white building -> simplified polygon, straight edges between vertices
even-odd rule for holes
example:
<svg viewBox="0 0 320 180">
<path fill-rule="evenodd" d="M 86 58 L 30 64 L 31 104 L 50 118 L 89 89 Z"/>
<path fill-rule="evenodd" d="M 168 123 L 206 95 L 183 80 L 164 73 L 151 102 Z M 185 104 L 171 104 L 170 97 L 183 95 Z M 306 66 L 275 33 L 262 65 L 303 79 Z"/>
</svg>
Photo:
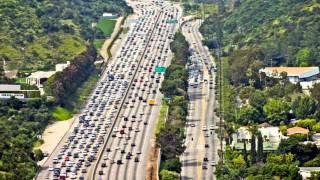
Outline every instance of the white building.
<svg viewBox="0 0 320 180">
<path fill-rule="evenodd" d="M 25 97 L 24 93 L 22 92 L 21 91 L 21 87 L 20 85 L 6 84 L 0 84 L 0 99 L 8 99 L 12 97 L 12 96 L 18 99 L 24 99 Z"/>
<path fill-rule="evenodd" d="M 267 67 L 259 70 L 260 73 L 264 72 L 266 75 L 266 76 L 274 78 L 281 78 L 281 73 L 286 73 L 288 78 L 291 83 L 296 84 L 300 82 L 311 81 L 312 81 L 316 80 L 318 75 L 319 75 L 319 67 Z"/>
<path fill-rule="evenodd" d="M 38 71 L 31 74 L 31 75 L 26 78 L 26 80 L 27 84 L 34 85 L 35 85 L 39 88 L 42 88 L 43 86 L 43 82 L 45 82 L 49 78 L 57 72 L 54 71 Z"/>
<path fill-rule="evenodd" d="M 117 15 L 110 13 L 103 13 L 102 17 L 104 18 L 111 19 L 117 19 Z"/>
<path fill-rule="evenodd" d="M 66 61 L 68 62 L 64 64 L 60 63 L 62 64 L 56 64 L 55 67 L 55 71 L 57 72 L 61 72 L 62 71 L 70 65 L 70 61 Z"/>
</svg>

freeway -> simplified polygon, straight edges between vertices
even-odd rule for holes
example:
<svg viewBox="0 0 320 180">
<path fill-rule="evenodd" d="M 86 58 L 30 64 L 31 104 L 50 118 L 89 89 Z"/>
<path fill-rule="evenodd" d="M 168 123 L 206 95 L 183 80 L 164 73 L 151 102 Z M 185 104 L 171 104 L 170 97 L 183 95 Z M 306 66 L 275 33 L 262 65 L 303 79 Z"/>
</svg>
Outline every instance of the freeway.
<svg viewBox="0 0 320 180">
<path fill-rule="evenodd" d="M 121 109 L 118 118 L 116 119 L 111 138 L 106 142 L 94 171 L 94 179 L 141 179 L 145 179 L 146 173 L 146 167 L 150 146 L 150 141 L 155 125 L 155 121 L 158 114 L 162 96 L 159 90 L 160 85 L 163 79 L 162 73 L 154 73 L 155 66 L 167 66 L 170 62 L 170 54 L 169 45 L 172 40 L 174 33 L 178 28 L 175 23 L 167 23 L 167 20 L 173 19 L 177 19 L 182 15 L 178 8 L 166 2 L 156 1 L 159 3 L 150 3 L 150 1 L 140 1 L 130 4 L 140 17 L 149 17 L 150 21 L 146 24 L 152 24 L 152 29 L 147 42 L 147 47 L 142 54 L 139 66 L 140 68 L 134 76 L 133 81 L 127 96 L 125 98 L 125 104 Z M 158 104 L 151 106 L 147 104 L 147 99 L 155 99 Z"/>
<path fill-rule="evenodd" d="M 191 58 L 191 62 L 188 66 L 189 76 L 189 84 L 188 93 L 190 101 L 188 120 L 186 130 L 186 149 L 181 158 L 182 166 L 182 179 L 215 179 L 214 173 L 214 167 L 218 159 L 217 150 L 218 143 L 215 131 L 217 129 L 215 120 L 217 119 L 214 113 L 215 99 L 214 85 L 215 83 L 215 65 L 208 49 L 203 46 L 201 40 L 201 35 L 198 29 L 200 26 L 200 20 L 194 20 L 184 24 L 182 31 L 190 45 L 190 49 L 192 54 Z"/>
<path fill-rule="evenodd" d="M 163 78 L 162 73 L 154 73 L 155 66 L 167 66 L 169 62 L 169 58 L 170 54 L 169 45 L 177 28 L 176 23 L 168 24 L 167 21 L 176 18 L 181 15 L 178 9 L 168 3 L 159 0 L 157 1 L 133 1 L 128 3 L 134 7 L 137 17 L 130 25 L 130 29 L 115 57 L 108 65 L 92 93 L 88 98 L 88 102 L 75 121 L 70 129 L 41 168 L 40 172 L 36 178 L 40 180 L 47 179 L 138 179 L 144 179 L 146 168 L 147 157 L 150 144 L 149 142 L 159 109 L 158 105 L 150 106 L 147 103 L 149 99 L 155 99 L 159 105 L 162 98 L 159 92 L 159 86 Z M 100 171 L 104 160 L 108 160 L 109 164 Z M 121 153 L 118 147 L 121 143 Z M 117 160 L 117 165 L 112 164 Z"/>
</svg>

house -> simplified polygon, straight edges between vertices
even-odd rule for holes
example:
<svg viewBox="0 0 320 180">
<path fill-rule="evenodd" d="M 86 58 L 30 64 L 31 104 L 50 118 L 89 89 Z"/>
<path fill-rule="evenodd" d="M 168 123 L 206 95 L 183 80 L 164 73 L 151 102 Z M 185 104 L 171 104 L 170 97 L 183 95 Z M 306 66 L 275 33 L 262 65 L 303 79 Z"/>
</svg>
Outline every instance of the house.
<svg viewBox="0 0 320 180">
<path fill-rule="evenodd" d="M 9 71 L 5 71 L 4 74 L 5 72 L 5 77 L 10 78 L 8 79 L 13 79 L 17 77 L 18 71 L 19 70 L 11 70 Z"/>
<path fill-rule="evenodd" d="M 18 99 L 24 99 L 25 97 L 23 93 L 21 92 L 19 91 L 21 91 L 21 87 L 20 85 L 8 84 L 0 84 L 0 99 L 8 99 L 12 97 L 12 96 Z"/>
<path fill-rule="evenodd" d="M 265 151 L 273 151 L 277 150 L 277 148 L 281 140 L 281 139 L 285 138 L 282 134 L 279 129 L 279 127 L 271 126 L 271 125 L 267 123 L 263 123 L 258 126 L 258 130 L 261 134 L 264 140 L 263 145 Z M 232 141 L 232 146 L 236 149 L 240 150 L 243 149 L 243 141 L 245 140 L 247 143 L 247 149 L 249 148 L 250 150 L 250 143 L 252 136 L 250 132 L 249 131 L 249 127 L 245 126 L 241 126 L 237 131 L 237 132 L 232 135 L 233 143 Z"/>
<path fill-rule="evenodd" d="M 308 135 L 309 131 L 310 130 L 300 127 L 291 127 L 293 128 L 288 128 L 287 130 L 287 134 L 288 136 L 296 134 L 301 134 Z"/>
<path fill-rule="evenodd" d="M 108 13 L 103 13 L 102 17 L 108 19 L 117 19 L 117 15 L 116 14 Z"/>
<path fill-rule="evenodd" d="M 313 172 L 320 171 L 320 167 L 299 167 L 299 172 L 302 177 L 303 180 L 306 180 L 310 178 L 311 176 L 311 172 Z"/>
<path fill-rule="evenodd" d="M 67 63 L 63 63 L 57 64 L 55 66 L 55 71 L 57 72 L 61 72 L 62 71 L 70 65 L 70 61 L 67 61 Z"/>
<path fill-rule="evenodd" d="M 54 71 L 38 71 L 31 74 L 31 75 L 26 78 L 26 80 L 27 84 L 34 85 L 35 85 L 39 88 L 42 88 L 43 87 L 43 83 L 49 78 L 57 72 Z"/>
<path fill-rule="evenodd" d="M 267 77 L 277 78 L 281 78 L 281 74 L 285 72 L 288 78 L 291 83 L 296 84 L 300 82 L 311 81 L 317 80 L 319 73 L 319 67 L 266 67 L 264 68 L 259 70 L 259 73 L 265 73 Z"/>
</svg>

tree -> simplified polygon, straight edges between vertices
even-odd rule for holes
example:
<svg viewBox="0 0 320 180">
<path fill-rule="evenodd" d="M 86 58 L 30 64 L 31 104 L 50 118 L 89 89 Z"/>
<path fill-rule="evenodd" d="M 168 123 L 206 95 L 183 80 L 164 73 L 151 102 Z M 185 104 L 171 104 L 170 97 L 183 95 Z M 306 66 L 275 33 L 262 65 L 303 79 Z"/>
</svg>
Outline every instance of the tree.
<svg viewBox="0 0 320 180">
<path fill-rule="evenodd" d="M 277 125 L 281 122 L 287 119 L 288 114 L 290 109 L 289 105 L 284 101 L 280 99 L 275 99 L 271 98 L 273 99 L 269 99 L 265 105 L 263 106 L 263 110 L 267 117 L 267 118 L 271 124 L 273 124 Z"/>
<path fill-rule="evenodd" d="M 318 102 L 319 104 L 320 100 L 320 83 L 316 83 L 318 84 L 314 84 L 312 89 L 310 90 L 311 94 L 311 97 L 315 98 Z"/>
<path fill-rule="evenodd" d="M 161 169 L 165 169 L 170 171 L 174 171 L 178 173 L 182 172 L 181 171 L 181 167 L 182 165 L 179 159 L 177 158 L 173 158 L 175 159 L 171 159 L 165 160 L 162 164 L 162 165 Z"/>
<path fill-rule="evenodd" d="M 301 120 L 296 123 L 296 127 L 297 126 L 309 129 L 310 131 L 316 123 L 317 123 L 315 119 L 303 119 L 305 120 Z"/>
<path fill-rule="evenodd" d="M 34 153 L 34 157 L 36 161 L 40 161 L 44 158 L 43 151 L 42 153 L 41 149 L 35 149 L 33 153 Z"/>
<path fill-rule="evenodd" d="M 258 146 L 257 157 L 258 161 L 263 161 L 264 156 L 263 155 L 263 138 L 261 133 L 259 130 L 258 135 Z"/>
<path fill-rule="evenodd" d="M 184 152 L 185 148 L 183 141 L 184 138 L 180 128 L 176 127 L 172 126 L 174 125 L 167 124 L 165 128 L 163 128 L 157 136 L 156 141 L 157 141 L 157 145 L 161 148 L 162 154 L 162 155 L 164 158 L 165 159 L 171 159 L 176 157 L 180 155 Z"/>
<path fill-rule="evenodd" d="M 312 97 L 308 96 L 300 97 L 300 96 L 294 100 L 292 104 L 292 109 L 298 120 L 299 119 L 303 119 L 312 117 L 312 116 L 315 112 L 317 107 L 317 103 Z"/>
<path fill-rule="evenodd" d="M 249 105 L 250 106 L 244 106 L 240 108 L 236 118 L 237 119 L 237 123 L 242 125 L 246 125 L 250 123 L 256 123 L 260 122 L 260 116 L 261 118 L 259 111 L 253 107 Z"/>
<path fill-rule="evenodd" d="M 253 125 L 250 126 L 249 131 L 251 134 L 251 150 L 250 148 L 251 154 L 250 152 L 251 158 L 251 163 L 254 164 L 256 163 L 257 159 L 256 144 L 256 136 L 258 132 L 258 128 L 257 126 L 253 124 Z"/>
<path fill-rule="evenodd" d="M 262 109 L 265 104 L 266 104 L 267 100 L 266 96 L 263 91 L 257 90 L 249 97 L 249 104 L 255 108 L 261 111 L 262 113 Z"/>
<path fill-rule="evenodd" d="M 314 59 L 314 55 L 311 49 L 307 48 L 303 48 L 299 50 L 297 54 L 297 64 L 300 66 L 305 66 L 303 67 L 310 66 L 312 63 L 313 65 Z"/>
<path fill-rule="evenodd" d="M 306 144 L 300 144 L 298 140 L 295 139 L 290 137 L 291 138 L 286 139 L 282 139 L 279 145 L 278 149 L 279 153 L 283 154 L 287 153 L 291 153 L 295 155 L 296 159 L 299 160 L 300 164 L 302 164 L 316 157 L 319 152 L 319 151 L 316 146 L 316 145 L 310 143 Z"/>
<path fill-rule="evenodd" d="M 246 163 L 248 163 L 247 152 L 246 140 L 244 138 L 243 140 L 243 150 L 242 154 L 243 152 L 243 157 Z"/>
<path fill-rule="evenodd" d="M 162 170 L 161 169 L 160 175 L 160 179 L 163 180 L 179 180 L 179 174 L 173 171 L 165 170 L 166 169 Z"/>
</svg>

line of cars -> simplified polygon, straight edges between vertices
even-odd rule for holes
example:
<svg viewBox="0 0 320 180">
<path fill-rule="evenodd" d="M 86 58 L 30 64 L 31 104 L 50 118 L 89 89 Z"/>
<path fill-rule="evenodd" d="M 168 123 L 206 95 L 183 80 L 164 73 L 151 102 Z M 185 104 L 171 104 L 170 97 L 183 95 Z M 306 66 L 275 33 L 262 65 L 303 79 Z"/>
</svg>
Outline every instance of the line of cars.
<svg viewBox="0 0 320 180">
<path fill-rule="evenodd" d="M 169 44 L 173 36 L 175 25 L 170 25 L 166 24 L 166 20 L 175 16 L 177 16 L 177 11 L 166 9 L 161 13 L 159 8 L 148 2 L 147 4 L 138 4 L 139 11 L 141 12 L 139 20 L 150 19 L 155 20 L 155 17 L 159 15 L 158 21 L 149 21 L 149 25 L 144 26 L 148 27 L 154 24 L 154 28 L 153 34 L 150 34 L 150 42 L 147 46 L 145 53 L 143 54 L 143 58 L 137 74 L 134 79 L 123 108 L 120 113 L 120 117 L 113 130 L 112 137 L 106 148 L 102 159 L 100 160 L 97 175 L 98 179 L 103 179 L 113 177 L 118 177 L 118 175 L 124 175 L 136 173 L 137 163 L 141 160 L 139 158 L 144 140 L 146 129 L 148 126 L 150 120 L 150 115 L 152 111 L 152 107 L 146 105 L 154 105 L 157 92 L 160 85 L 160 80 L 162 76 L 162 73 L 155 73 L 155 66 L 164 66 L 169 52 Z M 120 166 L 121 164 L 125 164 L 125 166 Z M 146 30 L 142 30 L 144 33 Z M 146 156 L 148 154 L 142 154 Z"/>
<path fill-rule="evenodd" d="M 152 26 L 148 27 L 146 22 L 151 21 L 148 16 L 146 19 L 142 19 L 135 24 L 133 29 L 128 32 L 128 37 L 124 46 L 117 54 L 114 64 L 109 65 L 106 69 L 105 73 L 98 83 L 88 101 L 88 104 L 79 117 L 78 123 L 74 128 L 57 155 L 53 157 L 52 165 L 49 168 L 49 172 L 48 179 L 84 179 L 88 169 L 96 159 L 97 154 L 105 140 L 106 134 L 112 131 L 110 128 L 119 110 L 121 102 L 128 88 L 134 73 L 138 68 L 138 64 L 141 56 L 147 44 L 147 38 Z M 144 33 L 147 35 L 140 35 L 136 35 L 139 33 Z M 117 131 L 115 128 L 113 131 Z"/>
<path fill-rule="evenodd" d="M 196 29 L 192 22 L 190 23 L 188 22 L 182 27 L 188 31 L 184 31 L 188 36 L 187 40 L 189 41 L 191 54 L 190 61 L 188 64 L 189 82 L 189 90 L 191 93 L 195 91 L 197 92 L 203 88 L 208 88 L 206 95 L 206 104 L 207 110 L 204 123 L 202 127 L 198 127 L 193 123 L 191 122 L 186 125 L 192 128 L 197 128 L 198 132 L 202 130 L 205 138 L 205 142 L 204 147 L 205 154 L 202 160 L 201 165 L 202 169 L 206 170 L 209 169 L 209 171 L 204 171 L 202 175 L 204 177 L 212 178 L 210 173 L 211 171 L 209 166 L 215 167 L 216 163 L 214 158 L 212 155 L 213 153 L 211 152 L 215 144 L 212 139 L 215 135 L 215 130 L 219 128 L 213 124 L 215 123 L 212 122 L 213 114 L 208 108 L 212 108 L 214 104 L 214 79 L 214 74 L 217 70 L 214 66 L 210 59 L 209 55 L 204 52 L 204 49 L 201 43 L 201 38 L 197 38 L 195 34 L 197 34 Z M 187 174 L 188 169 L 186 166 L 183 173 Z M 194 138 L 191 134 L 192 140 Z M 191 177 L 194 176 L 190 173 Z M 199 111 L 196 108 L 195 111 Z"/>
</svg>

